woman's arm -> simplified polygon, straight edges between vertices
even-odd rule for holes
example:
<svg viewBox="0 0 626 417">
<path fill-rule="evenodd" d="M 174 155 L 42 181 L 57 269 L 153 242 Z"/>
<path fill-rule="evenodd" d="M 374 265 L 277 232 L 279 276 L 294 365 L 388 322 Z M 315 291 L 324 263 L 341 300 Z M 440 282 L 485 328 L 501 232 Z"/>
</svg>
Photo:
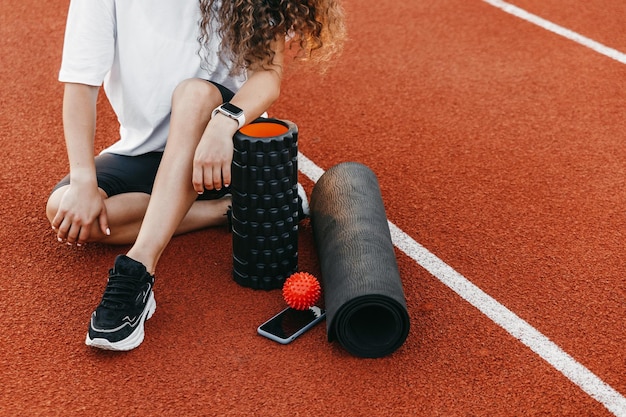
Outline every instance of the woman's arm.
<svg viewBox="0 0 626 417">
<path fill-rule="evenodd" d="M 199 194 L 205 189 L 218 189 L 231 184 L 231 165 L 233 153 L 233 146 L 232 139 L 238 128 L 238 122 L 219 113 L 210 120 L 198 146 L 194 158 L 192 180 L 194 188 Z M 244 111 L 246 121 L 254 120 L 264 113 L 279 96 L 282 77 L 282 69 L 285 44 L 284 39 L 274 41 L 273 48 L 275 53 L 273 64 L 267 68 L 258 68 L 249 70 L 247 80 L 230 102 Z"/>
<path fill-rule="evenodd" d="M 63 111 L 63 119 L 65 139 L 70 168 L 70 184 L 62 198 L 57 212 L 52 222 L 52 226 L 57 232 L 57 236 L 60 241 L 66 240 L 70 243 L 84 243 L 89 237 L 91 225 L 98 219 L 103 234 L 109 234 L 103 197 L 98 190 L 94 159 L 94 140 L 96 121 L 96 104 L 99 87 L 82 84 L 67 83 L 64 90 Z"/>
</svg>

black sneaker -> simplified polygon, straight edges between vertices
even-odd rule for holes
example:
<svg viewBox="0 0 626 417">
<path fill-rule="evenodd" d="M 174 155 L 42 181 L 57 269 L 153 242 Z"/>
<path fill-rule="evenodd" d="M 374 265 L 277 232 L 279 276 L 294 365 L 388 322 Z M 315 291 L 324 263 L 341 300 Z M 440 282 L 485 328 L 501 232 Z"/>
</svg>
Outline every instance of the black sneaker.
<svg viewBox="0 0 626 417">
<path fill-rule="evenodd" d="M 305 191 L 303 187 L 300 183 L 297 183 L 299 205 L 298 206 L 299 221 L 303 220 L 310 217 L 310 209 L 308 199 Z"/>
<path fill-rule="evenodd" d="M 153 293 L 154 277 L 148 273 L 144 265 L 124 255 L 119 255 L 115 261 L 114 268 L 109 271 L 108 282 L 100 304 L 92 314 L 89 328 L 85 343 L 90 346 L 108 350 L 127 351 L 135 348 L 141 344 L 144 338 L 144 322 L 151 317 L 157 307 Z"/>
</svg>

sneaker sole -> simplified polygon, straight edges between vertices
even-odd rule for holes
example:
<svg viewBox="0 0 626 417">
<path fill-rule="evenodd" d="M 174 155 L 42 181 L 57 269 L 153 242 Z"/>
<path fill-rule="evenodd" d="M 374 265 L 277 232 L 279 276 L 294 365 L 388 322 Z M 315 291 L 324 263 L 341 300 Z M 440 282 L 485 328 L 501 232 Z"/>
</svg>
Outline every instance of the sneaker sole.
<svg viewBox="0 0 626 417">
<path fill-rule="evenodd" d="M 125 339 L 115 342 L 110 342 L 109 340 L 102 338 L 97 338 L 91 339 L 88 333 L 86 338 L 85 343 L 88 346 L 94 347 L 105 350 L 120 351 L 129 351 L 139 346 L 143 342 L 144 336 L 144 325 L 145 321 L 151 318 L 156 309 L 156 303 L 153 292 L 151 292 L 149 299 L 144 310 L 142 319 L 135 330 Z"/>
<path fill-rule="evenodd" d="M 303 187 L 300 183 L 297 183 L 298 196 L 300 197 L 300 206 L 299 208 L 301 212 L 300 214 L 305 218 L 310 217 L 310 208 L 307 196 L 305 191 Z M 303 218 L 298 219 L 303 221 Z"/>
</svg>

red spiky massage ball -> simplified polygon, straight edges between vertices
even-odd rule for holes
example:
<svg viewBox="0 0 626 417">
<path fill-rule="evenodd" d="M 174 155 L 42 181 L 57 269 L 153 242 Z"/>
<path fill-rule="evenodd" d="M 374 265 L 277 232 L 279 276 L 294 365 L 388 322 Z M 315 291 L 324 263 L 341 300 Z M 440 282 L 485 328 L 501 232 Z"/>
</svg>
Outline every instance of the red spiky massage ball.
<svg viewBox="0 0 626 417">
<path fill-rule="evenodd" d="M 289 277 L 284 283 L 282 291 L 284 298 L 289 307 L 298 310 L 305 310 L 311 307 L 319 300 L 321 293 L 321 287 L 319 282 L 315 276 L 305 272 L 296 272 Z"/>
</svg>

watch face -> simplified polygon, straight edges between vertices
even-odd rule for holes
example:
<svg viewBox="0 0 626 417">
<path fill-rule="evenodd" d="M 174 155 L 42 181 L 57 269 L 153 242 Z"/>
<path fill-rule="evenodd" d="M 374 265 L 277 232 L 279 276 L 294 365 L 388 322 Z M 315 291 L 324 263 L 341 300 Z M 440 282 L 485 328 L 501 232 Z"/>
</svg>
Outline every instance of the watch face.
<svg viewBox="0 0 626 417">
<path fill-rule="evenodd" d="M 226 102 L 222 104 L 221 108 L 234 116 L 238 116 L 244 111 L 238 107 L 228 102 Z"/>
</svg>

